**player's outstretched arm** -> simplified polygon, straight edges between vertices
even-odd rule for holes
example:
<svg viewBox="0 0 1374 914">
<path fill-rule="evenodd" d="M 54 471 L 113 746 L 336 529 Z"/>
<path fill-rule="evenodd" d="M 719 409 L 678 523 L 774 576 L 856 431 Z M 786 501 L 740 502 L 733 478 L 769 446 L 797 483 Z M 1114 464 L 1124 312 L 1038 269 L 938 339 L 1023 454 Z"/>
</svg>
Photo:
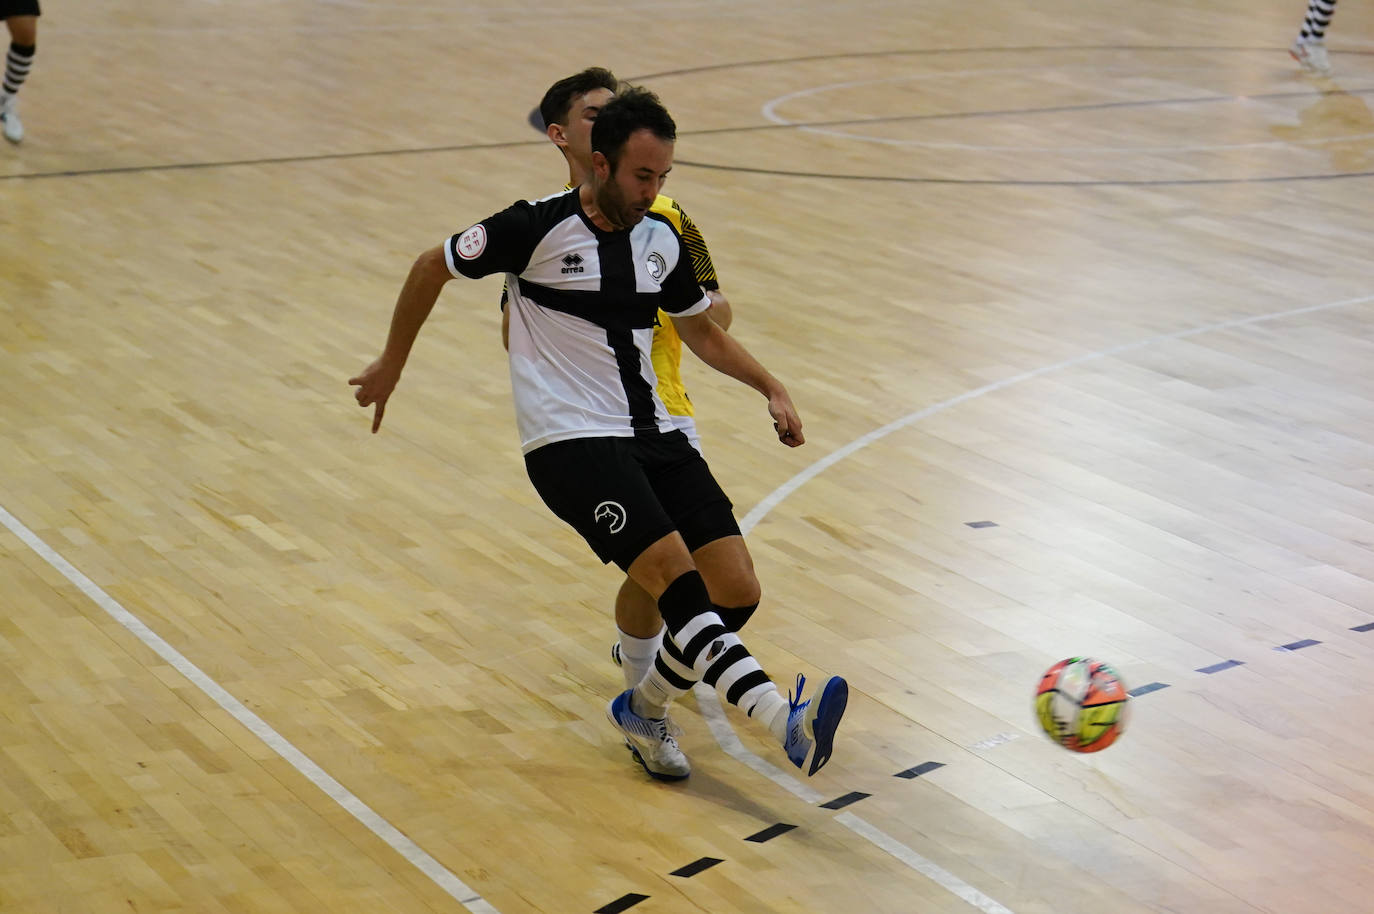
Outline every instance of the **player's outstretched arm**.
<svg viewBox="0 0 1374 914">
<path fill-rule="evenodd" d="M 443 246 L 437 246 L 420 255 L 412 266 L 397 299 L 386 344 L 382 354 L 347 383 L 358 387 L 355 397 L 361 407 L 375 405 L 372 432 L 376 433 L 380 428 L 386 403 L 394 389 L 420 330 L 431 311 L 444 285 L 452 276 L 447 266 Z"/>
<path fill-rule="evenodd" d="M 688 317 L 674 317 L 674 323 L 682 339 L 701 360 L 712 367 L 748 385 L 767 397 L 776 432 L 780 441 L 793 447 L 803 444 L 802 422 L 786 388 L 759 363 L 740 343 L 729 335 L 710 317 L 708 311 Z"/>
</svg>

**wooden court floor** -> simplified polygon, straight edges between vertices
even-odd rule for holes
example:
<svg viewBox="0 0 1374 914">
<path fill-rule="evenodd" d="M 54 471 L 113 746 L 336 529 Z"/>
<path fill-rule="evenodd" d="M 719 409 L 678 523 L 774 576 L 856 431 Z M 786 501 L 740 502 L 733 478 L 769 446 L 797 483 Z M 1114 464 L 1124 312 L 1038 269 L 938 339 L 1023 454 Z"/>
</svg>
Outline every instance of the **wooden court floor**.
<svg viewBox="0 0 1374 914">
<path fill-rule="evenodd" d="M 1374 10 L 1342 3 L 1329 36 L 1335 76 L 1306 78 L 1285 54 L 1304 10 L 1288 0 L 1076 4 L 655 0 L 580 4 L 346 0 L 50 1 L 22 106 L 28 139 L 0 150 L 0 912 L 201 912 L 1018 914 L 1374 911 L 1374 114 Z M 841 672 L 854 690 L 833 763 L 806 780 L 750 723 L 701 694 L 676 709 L 695 773 L 678 786 L 648 782 L 603 719 L 621 676 L 608 659 L 616 578 L 541 506 L 523 473 L 511 413 L 494 278 L 447 287 L 376 437 L 345 381 L 379 351 L 397 290 L 415 254 L 496 210 L 561 186 L 562 160 L 526 120 L 548 83 L 593 63 L 657 90 L 678 119 L 677 165 L 667 188 L 704 230 L 737 318 L 732 332 L 789 384 L 807 425 L 804 448 L 780 448 L 757 395 L 689 360 L 685 368 L 711 465 L 737 505 L 765 590 L 746 640 L 777 680 Z M 1092 757 L 1063 752 L 1035 731 L 1029 695 L 1042 669 L 1070 654 L 1109 660 L 1137 692 L 1122 742 Z"/>
</svg>

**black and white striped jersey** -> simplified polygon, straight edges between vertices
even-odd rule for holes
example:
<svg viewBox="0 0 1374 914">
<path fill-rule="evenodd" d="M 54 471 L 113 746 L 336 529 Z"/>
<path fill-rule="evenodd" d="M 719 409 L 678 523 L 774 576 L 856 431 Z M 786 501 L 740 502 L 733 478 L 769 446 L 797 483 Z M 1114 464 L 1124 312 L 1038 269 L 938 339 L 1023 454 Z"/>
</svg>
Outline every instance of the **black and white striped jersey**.
<svg viewBox="0 0 1374 914">
<path fill-rule="evenodd" d="M 710 303 L 698 284 L 677 232 L 664 217 L 651 213 L 629 231 L 605 232 L 595 226 L 583 211 L 577 189 L 532 202 L 521 201 L 450 238 L 445 246 L 447 264 L 453 275 L 474 278 L 506 272 L 510 314 L 509 359 L 517 422 L 523 453 L 547 444 L 578 437 L 621 437 L 669 431 L 675 428 L 657 393 L 650 351 L 657 310 L 684 317 L 705 311 Z"/>
</svg>

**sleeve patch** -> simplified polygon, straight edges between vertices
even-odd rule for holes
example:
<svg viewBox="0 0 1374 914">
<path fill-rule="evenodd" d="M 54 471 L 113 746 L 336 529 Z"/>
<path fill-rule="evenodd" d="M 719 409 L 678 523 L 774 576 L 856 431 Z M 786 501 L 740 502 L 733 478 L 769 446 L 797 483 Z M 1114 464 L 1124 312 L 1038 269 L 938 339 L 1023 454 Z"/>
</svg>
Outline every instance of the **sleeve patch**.
<svg viewBox="0 0 1374 914">
<path fill-rule="evenodd" d="M 484 251 L 487 245 L 487 233 L 484 225 L 479 223 L 473 226 L 458 236 L 455 247 L 456 252 L 461 259 L 468 260 L 473 260 L 479 257 Z"/>
</svg>

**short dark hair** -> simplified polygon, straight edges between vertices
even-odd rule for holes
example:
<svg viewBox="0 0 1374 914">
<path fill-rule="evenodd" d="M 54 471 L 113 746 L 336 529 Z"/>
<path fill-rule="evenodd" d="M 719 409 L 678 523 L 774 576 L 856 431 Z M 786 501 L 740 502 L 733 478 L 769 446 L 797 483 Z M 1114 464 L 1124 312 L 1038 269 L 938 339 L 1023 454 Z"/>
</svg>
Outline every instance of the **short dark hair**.
<svg viewBox="0 0 1374 914">
<path fill-rule="evenodd" d="M 593 152 L 601 152 L 607 159 L 613 173 L 629 136 L 642 129 L 647 129 L 660 139 L 672 142 L 676 137 L 675 122 L 654 93 L 641 87 L 630 87 L 613 98 L 601 109 L 591 132 L 591 148 Z"/>
<path fill-rule="evenodd" d="M 618 91 L 619 81 L 610 70 L 600 67 L 591 67 L 556 82 L 546 92 L 539 106 L 540 115 L 546 129 L 551 123 L 566 126 L 574 99 L 596 89 L 607 89 L 613 92 Z"/>
</svg>

